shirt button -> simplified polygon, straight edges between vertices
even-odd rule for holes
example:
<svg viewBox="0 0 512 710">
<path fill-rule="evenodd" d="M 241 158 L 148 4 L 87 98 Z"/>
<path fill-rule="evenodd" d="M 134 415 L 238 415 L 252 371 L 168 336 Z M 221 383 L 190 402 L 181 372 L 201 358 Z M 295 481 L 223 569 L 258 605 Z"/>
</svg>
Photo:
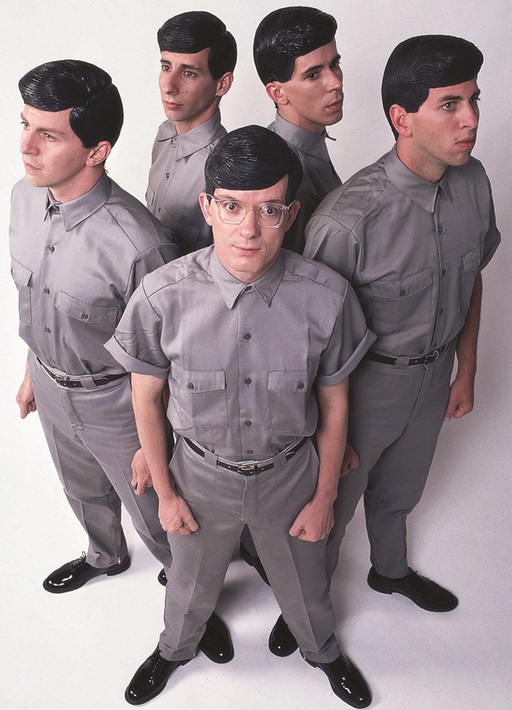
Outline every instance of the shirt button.
<svg viewBox="0 0 512 710">
<path fill-rule="evenodd" d="M 44 289 L 44 293 L 48 295 L 49 293 L 50 295 L 50 288 L 46 287 Z"/>
<path fill-rule="evenodd" d="M 251 378 L 246 378 L 245 377 L 244 382 L 246 385 L 250 385 L 252 382 Z"/>
<path fill-rule="evenodd" d="M 48 251 L 51 253 L 53 253 L 55 251 L 55 247 L 52 245 L 51 245 L 48 247 Z"/>
<path fill-rule="evenodd" d="M 401 289 L 399 292 L 399 296 L 404 297 L 406 295 L 406 291 L 405 289 Z"/>
<path fill-rule="evenodd" d="M 244 422 L 245 426 L 249 427 L 252 426 L 252 421 L 248 420 L 247 420 Z"/>
<path fill-rule="evenodd" d="M 298 389 L 300 390 L 304 389 L 305 385 L 304 382 L 300 381 L 297 386 Z"/>
<path fill-rule="evenodd" d="M 244 336 L 243 336 L 246 341 L 249 341 L 251 338 L 251 334 L 249 333 L 245 333 Z"/>
<path fill-rule="evenodd" d="M 433 349 L 436 349 L 438 344 L 436 343 L 438 342 L 434 342 L 433 345 Z"/>
<path fill-rule="evenodd" d="M 246 451 L 246 455 L 251 455 L 255 452 L 254 451 L 250 449 Z"/>
<path fill-rule="evenodd" d="M 439 313 L 441 316 L 444 312 L 444 309 L 442 308 L 440 310 L 439 308 Z"/>
<path fill-rule="evenodd" d="M 45 326 L 45 329 L 44 327 L 45 332 L 49 333 L 51 332 L 51 328 L 49 326 Z"/>
<path fill-rule="evenodd" d="M 446 274 L 446 269 L 442 269 L 441 274 L 443 276 L 447 275 Z"/>
<path fill-rule="evenodd" d="M 80 318 L 85 321 L 87 321 L 89 317 L 90 316 L 86 313 L 81 313 Z"/>
<path fill-rule="evenodd" d="M 438 234 L 443 234 L 444 232 L 445 231 L 443 226 L 439 226 L 438 229 Z"/>
<path fill-rule="evenodd" d="M 193 383 L 191 382 L 189 382 L 187 386 L 188 386 L 188 389 L 193 390 L 195 389 L 195 387 Z"/>
<path fill-rule="evenodd" d="M 168 171 L 165 175 L 165 178 L 168 179 L 169 179 L 170 175 L 170 174 Z"/>
</svg>

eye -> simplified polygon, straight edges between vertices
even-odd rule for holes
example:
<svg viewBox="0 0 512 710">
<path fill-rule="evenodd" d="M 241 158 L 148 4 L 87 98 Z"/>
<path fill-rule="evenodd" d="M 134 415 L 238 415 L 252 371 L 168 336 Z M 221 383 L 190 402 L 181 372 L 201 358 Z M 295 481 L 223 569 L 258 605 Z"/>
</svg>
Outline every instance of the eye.
<svg viewBox="0 0 512 710">
<path fill-rule="evenodd" d="M 169 72 L 171 69 L 170 65 L 166 64 L 161 64 L 161 70 L 164 72 Z"/>
<path fill-rule="evenodd" d="M 479 96 L 475 96 L 470 99 L 470 103 L 474 105 L 474 106 L 478 105 L 479 101 L 480 101 L 480 97 Z"/>
<path fill-rule="evenodd" d="M 196 78 L 197 76 L 198 75 L 194 72 L 190 70 L 186 70 L 183 72 L 183 76 L 186 78 Z"/>
<path fill-rule="evenodd" d="M 318 77 L 318 73 L 317 71 L 313 71 L 308 74 L 307 74 L 305 78 L 309 80 L 314 80 Z"/>
<path fill-rule="evenodd" d="M 231 214 L 236 214 L 240 212 L 242 208 L 240 203 L 236 201 L 230 200 L 226 200 L 222 202 L 221 201 L 220 205 L 222 209 Z"/>
<path fill-rule="evenodd" d="M 43 132 L 43 134 L 42 134 L 45 139 L 49 141 L 56 141 L 55 136 L 47 132 Z"/>
<path fill-rule="evenodd" d="M 452 111 L 454 110 L 456 106 L 456 102 L 452 101 L 450 101 L 443 104 L 442 108 L 448 111 Z"/>
<path fill-rule="evenodd" d="M 273 218 L 280 213 L 280 209 L 274 205 L 265 203 L 259 206 L 259 214 L 264 218 Z"/>
</svg>

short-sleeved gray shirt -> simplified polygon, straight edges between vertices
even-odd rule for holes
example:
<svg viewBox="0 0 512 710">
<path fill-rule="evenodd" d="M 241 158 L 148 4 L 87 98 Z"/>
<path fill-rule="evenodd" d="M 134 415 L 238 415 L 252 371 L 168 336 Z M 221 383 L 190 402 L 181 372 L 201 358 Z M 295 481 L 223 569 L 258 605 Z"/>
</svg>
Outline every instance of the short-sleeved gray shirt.
<svg viewBox="0 0 512 710">
<path fill-rule="evenodd" d="M 48 189 L 34 187 L 22 180 L 13 188 L 10 236 L 12 275 L 19 292 L 20 334 L 37 357 L 51 367 L 73 376 L 120 373 L 121 367 L 102 345 L 113 333 L 129 298 L 144 275 L 179 255 L 178 250 L 169 232 L 140 202 L 123 190 L 105 174 L 89 192 L 74 201 L 56 205 Z"/>
<path fill-rule="evenodd" d="M 147 207 L 167 227 L 171 229 L 182 255 L 212 244 L 211 228 L 204 219 L 198 199 L 205 186 L 204 175 L 205 163 L 212 149 L 227 132 L 221 124 L 220 112 L 218 111 L 210 119 L 182 135 L 177 135 L 174 122 L 167 120 L 159 127 L 152 151 L 152 162 L 146 196 Z"/>
<path fill-rule="evenodd" d="M 299 253 L 303 253 L 305 242 L 305 228 L 311 216 L 321 202 L 328 194 L 341 185 L 341 181 L 334 168 L 329 156 L 326 144 L 327 132 L 319 135 L 295 125 L 276 114 L 275 121 L 267 127 L 284 139 L 294 150 L 299 158 L 303 171 L 303 180 L 296 196 L 301 206 L 295 222 L 285 236 L 283 243 L 283 247 Z"/>
<path fill-rule="evenodd" d="M 427 182 L 413 173 L 399 160 L 395 148 L 374 164 L 359 172 L 325 199 L 311 219 L 306 231 L 306 255 L 323 262 L 343 275 L 354 287 L 367 317 L 369 326 L 378 336 L 374 349 L 393 355 L 421 356 L 449 342 L 457 336 L 464 324 L 476 276 L 490 260 L 501 240 L 496 225 L 490 184 L 482 165 L 473 158 L 464 166 L 448 168 L 439 183 Z"/>
<path fill-rule="evenodd" d="M 326 267 L 284 250 L 275 265 L 259 280 L 247 286 L 226 272 L 211 247 L 176 260 L 144 278 L 131 300 L 114 337 L 105 345 L 125 368 L 131 371 L 168 379 L 171 394 L 167 416 L 176 433 L 196 440 L 219 456 L 234 460 L 261 460 L 277 454 L 300 437 L 313 435 L 317 424 L 317 405 L 312 392 L 314 383 L 327 386 L 339 383 L 354 369 L 374 339 L 366 324 L 355 294 L 345 280 Z"/>
</svg>

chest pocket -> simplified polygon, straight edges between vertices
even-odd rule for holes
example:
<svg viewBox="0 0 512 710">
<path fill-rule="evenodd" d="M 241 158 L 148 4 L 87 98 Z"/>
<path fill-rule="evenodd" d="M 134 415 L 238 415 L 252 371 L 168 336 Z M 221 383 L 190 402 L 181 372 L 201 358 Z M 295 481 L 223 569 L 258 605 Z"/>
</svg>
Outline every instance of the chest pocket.
<svg viewBox="0 0 512 710">
<path fill-rule="evenodd" d="M 396 280 L 376 281 L 371 284 L 371 308 L 369 314 L 369 328 L 378 334 L 403 331 L 413 326 L 430 322 L 432 317 L 432 277 L 430 269 L 427 268 L 421 271 Z"/>
<path fill-rule="evenodd" d="M 310 370 L 301 370 L 299 371 L 276 371 L 268 373 L 268 386 L 271 426 L 272 430 L 287 432 L 299 436 L 303 435 L 306 427 L 307 405 L 309 400 L 311 385 Z"/>
<path fill-rule="evenodd" d="M 482 251 L 480 246 L 462 256 L 461 263 L 460 285 L 459 294 L 459 312 L 465 316 L 469 307 L 472 293 L 475 281 L 482 259 Z"/>
<path fill-rule="evenodd" d="M 186 370 L 174 362 L 171 362 L 170 377 L 170 385 L 171 395 L 169 403 L 169 418 L 173 427 L 179 431 L 194 430 L 193 439 L 210 441 L 212 430 L 225 430 L 228 424 L 227 407 L 226 379 L 224 370 Z"/>
<path fill-rule="evenodd" d="M 62 291 L 56 297 L 56 308 L 67 317 L 62 326 L 63 336 L 66 342 L 81 359 L 104 361 L 109 356 L 102 345 L 113 335 L 117 321 L 121 314 L 119 306 L 105 306 L 97 304 L 90 304 L 75 298 Z"/>
<path fill-rule="evenodd" d="M 11 275 L 15 283 L 18 290 L 18 306 L 20 322 L 25 325 L 32 326 L 31 285 L 31 281 L 33 272 L 29 269 L 13 259 L 11 261 Z"/>
</svg>

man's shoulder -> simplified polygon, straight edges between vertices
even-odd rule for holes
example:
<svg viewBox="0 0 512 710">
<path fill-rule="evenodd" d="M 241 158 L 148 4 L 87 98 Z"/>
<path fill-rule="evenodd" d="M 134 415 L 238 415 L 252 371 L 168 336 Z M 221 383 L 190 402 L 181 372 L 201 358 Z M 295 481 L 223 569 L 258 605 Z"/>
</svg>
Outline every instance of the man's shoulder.
<svg viewBox="0 0 512 710">
<path fill-rule="evenodd" d="M 199 282 L 210 283 L 212 282 L 209 266 L 210 258 L 213 247 L 209 246 L 175 259 L 147 274 L 143 277 L 144 290 L 148 298 L 151 298 L 164 290 L 173 289 L 182 287 L 184 283 L 192 279 Z"/>
<path fill-rule="evenodd" d="M 321 262 L 312 260 L 297 253 L 282 249 L 282 253 L 285 261 L 285 279 L 300 279 L 304 281 L 306 288 L 321 290 L 326 289 L 336 293 L 343 297 L 346 292 L 348 284 L 346 279 L 332 269 Z"/>
<path fill-rule="evenodd" d="M 48 189 L 45 187 L 36 187 L 30 184 L 22 177 L 12 188 L 12 202 L 21 200 L 28 201 L 35 204 L 40 203 L 45 206 L 48 194 Z"/>
</svg>

